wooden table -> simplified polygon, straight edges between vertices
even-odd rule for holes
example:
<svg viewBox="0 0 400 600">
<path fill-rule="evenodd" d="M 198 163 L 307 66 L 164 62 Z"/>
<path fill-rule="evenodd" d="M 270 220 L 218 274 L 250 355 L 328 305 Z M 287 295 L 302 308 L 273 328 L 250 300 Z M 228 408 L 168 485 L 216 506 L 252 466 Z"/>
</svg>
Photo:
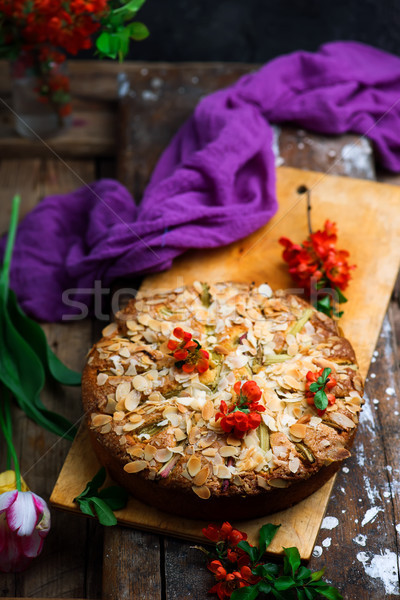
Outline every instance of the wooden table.
<svg viewBox="0 0 400 600">
<path fill-rule="evenodd" d="M 0 232 L 7 229 L 12 195 L 17 191 L 22 195 L 22 216 L 48 194 L 66 192 L 102 176 L 117 176 L 131 188 L 139 198 L 159 152 L 202 94 L 227 84 L 255 66 L 248 65 L 207 65 L 113 64 L 81 61 L 70 65 L 75 102 L 75 122 L 72 131 L 44 146 L 13 137 L 8 110 L 3 106 L 0 113 Z M 328 519 L 320 532 L 310 567 L 314 571 L 326 566 L 328 579 L 339 588 L 347 600 L 375 600 L 399 598 L 397 555 L 398 550 L 400 447 L 399 435 L 398 378 L 400 320 L 399 297 L 393 294 L 366 385 L 367 404 L 356 440 L 354 453 L 339 474 L 327 512 Z M 162 536 L 119 527 L 104 529 L 96 522 L 83 517 L 52 511 L 52 529 L 40 558 L 24 574 L 0 576 L 0 597 L 144 599 L 153 600 L 205 599 L 214 578 L 205 570 L 202 554 L 192 548 L 190 543 Z M 355 142 L 356 137 L 351 135 L 331 139 L 310 134 L 295 127 L 277 129 L 281 164 L 370 179 L 375 179 L 373 158 L 366 140 L 357 141 L 356 155 L 363 160 L 354 160 L 354 153 L 337 161 L 346 146 Z M 23 473 L 32 490 L 48 499 L 70 444 L 38 428 L 16 409 L 14 415 L 17 448 Z M 71 368 L 82 369 L 85 355 L 104 323 L 87 320 L 64 324 L 45 324 L 44 328 L 54 350 Z M 82 415 L 79 390 L 47 386 L 43 399 L 49 408 L 61 411 L 76 422 Z M 0 63 L 0 97 L 9 102 L 9 84 L 6 65 Z M 119 80 L 125 87 L 118 120 L 117 73 L 126 73 Z M 380 179 L 400 184 L 400 178 L 379 175 Z M 137 108 L 134 119 L 127 122 L 127 109 Z M 131 83 L 133 94 L 129 92 L 124 81 Z"/>
</svg>

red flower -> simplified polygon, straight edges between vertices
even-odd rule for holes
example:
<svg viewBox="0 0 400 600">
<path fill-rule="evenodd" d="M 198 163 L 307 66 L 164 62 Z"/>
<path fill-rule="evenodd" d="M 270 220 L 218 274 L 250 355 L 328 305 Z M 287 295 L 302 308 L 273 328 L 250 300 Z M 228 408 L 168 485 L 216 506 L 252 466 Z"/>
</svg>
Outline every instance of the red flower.
<svg viewBox="0 0 400 600">
<path fill-rule="evenodd" d="M 203 528 L 202 532 L 204 536 L 213 542 L 226 541 L 233 546 L 237 546 L 238 543 L 243 540 L 247 540 L 247 534 L 238 530 L 233 529 L 232 525 L 228 522 L 224 522 L 222 526 L 218 527 L 210 524 L 207 528 Z"/>
<path fill-rule="evenodd" d="M 349 255 L 348 251 L 336 249 L 337 235 L 337 225 L 327 220 L 323 229 L 311 234 L 301 245 L 295 244 L 287 238 L 281 236 L 279 243 L 284 246 L 283 259 L 289 264 L 289 271 L 295 281 L 310 291 L 311 285 L 321 281 L 327 287 L 333 288 L 337 287 L 341 290 L 345 290 L 349 283 L 351 270 L 355 268 L 355 265 L 349 265 L 347 261 Z"/>
<path fill-rule="evenodd" d="M 253 381 L 246 381 L 241 388 L 241 381 L 237 381 L 234 386 L 234 390 L 238 397 L 237 402 L 228 407 L 225 401 L 221 401 L 220 410 L 216 415 L 215 420 L 221 419 L 221 427 L 227 433 L 232 432 L 239 439 L 243 437 L 246 432 L 252 429 L 257 429 L 261 422 L 261 417 L 259 413 L 265 411 L 265 407 L 257 402 L 262 397 L 262 393 L 257 384 Z"/>
<path fill-rule="evenodd" d="M 217 593 L 219 600 L 224 600 L 231 597 L 232 593 L 237 589 L 253 585 L 259 581 L 260 581 L 260 577 L 254 576 L 252 573 L 250 568 L 246 565 L 241 567 L 239 571 L 233 571 L 232 573 L 228 573 L 222 565 L 220 561 L 213 561 L 207 566 L 216 576 L 218 583 L 209 590 L 209 593 Z"/>
<path fill-rule="evenodd" d="M 201 348 L 200 342 L 192 339 L 192 334 L 185 332 L 181 327 L 177 327 L 172 331 L 175 337 L 181 340 L 181 343 L 180 341 L 169 339 L 167 346 L 169 350 L 173 351 L 173 355 L 176 360 L 176 366 L 182 368 L 183 372 L 191 373 L 196 369 L 200 374 L 205 372 L 209 367 L 209 353 Z"/>
<path fill-rule="evenodd" d="M 306 375 L 306 400 L 309 405 L 315 406 L 314 402 L 315 392 L 310 391 L 310 386 L 317 381 L 318 378 L 323 376 L 324 369 L 322 368 L 316 372 L 308 371 Z M 327 393 L 327 390 L 330 390 L 336 386 L 337 382 L 335 378 L 330 374 L 325 384 L 324 388 L 328 401 L 328 405 L 332 405 L 336 402 L 336 397 L 331 393 Z M 321 416 L 324 414 L 326 409 L 323 410 L 317 409 L 318 415 Z"/>
</svg>

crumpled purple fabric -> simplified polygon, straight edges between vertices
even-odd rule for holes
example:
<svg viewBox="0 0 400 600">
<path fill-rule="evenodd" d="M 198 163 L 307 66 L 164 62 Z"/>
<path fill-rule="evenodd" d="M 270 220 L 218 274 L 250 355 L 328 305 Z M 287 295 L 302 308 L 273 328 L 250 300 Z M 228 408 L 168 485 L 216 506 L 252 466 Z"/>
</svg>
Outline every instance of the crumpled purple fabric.
<svg viewBox="0 0 400 600">
<path fill-rule="evenodd" d="M 141 204 L 137 207 L 128 191 L 115 180 L 102 180 L 69 194 L 48 197 L 20 223 L 12 264 L 11 283 L 25 311 L 41 320 L 54 321 L 83 311 L 70 300 L 91 304 L 93 297 L 90 291 L 97 280 L 107 287 L 113 279 L 160 271 L 169 268 L 174 258 L 189 248 L 210 248 L 228 244 L 253 232 L 270 219 L 277 209 L 271 123 L 294 122 L 307 129 L 328 134 L 355 132 L 369 137 L 383 166 L 394 171 L 400 171 L 400 58 L 357 42 L 335 42 L 324 45 L 315 53 L 300 51 L 272 60 L 257 72 L 242 77 L 235 85 L 212 94 L 201 101 L 165 151 L 156 167 Z"/>
</svg>

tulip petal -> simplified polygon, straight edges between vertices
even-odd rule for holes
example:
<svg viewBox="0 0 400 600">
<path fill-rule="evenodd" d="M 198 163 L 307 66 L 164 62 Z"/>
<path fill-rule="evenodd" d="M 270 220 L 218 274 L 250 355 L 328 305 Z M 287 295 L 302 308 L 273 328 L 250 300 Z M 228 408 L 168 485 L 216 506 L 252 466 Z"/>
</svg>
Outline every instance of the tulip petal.
<svg viewBox="0 0 400 600">
<path fill-rule="evenodd" d="M 20 543 L 21 549 L 23 553 L 26 557 L 33 558 L 38 556 L 41 552 L 43 546 L 44 540 L 35 529 L 31 536 L 25 536 L 20 538 Z"/>
<path fill-rule="evenodd" d="M 38 513 L 36 506 L 33 500 L 33 494 L 30 492 L 18 492 L 16 500 L 8 509 L 6 514 L 7 516 L 7 520 L 10 530 L 15 532 L 20 536 L 27 536 L 31 535 L 39 519 L 40 513 Z"/>
<path fill-rule="evenodd" d="M 0 497 L 0 513 L 1 513 L 8 509 L 13 503 L 16 499 L 18 495 L 18 490 L 13 490 L 15 491 L 9 491 L 1 494 Z"/>
<path fill-rule="evenodd" d="M 51 518 L 49 509 L 45 501 L 40 497 L 34 493 L 33 494 L 34 499 L 37 507 L 42 515 L 36 526 L 37 531 L 38 530 L 41 537 L 46 537 L 50 529 L 51 523 Z"/>
</svg>

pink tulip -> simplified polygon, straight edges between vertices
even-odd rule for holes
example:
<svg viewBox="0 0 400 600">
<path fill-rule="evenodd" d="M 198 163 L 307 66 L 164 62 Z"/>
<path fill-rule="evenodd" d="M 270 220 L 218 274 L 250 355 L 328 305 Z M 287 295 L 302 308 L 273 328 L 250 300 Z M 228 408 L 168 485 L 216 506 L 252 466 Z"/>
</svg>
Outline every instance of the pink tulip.
<svg viewBox="0 0 400 600">
<path fill-rule="evenodd" d="M 31 560 L 39 555 L 42 549 L 44 540 L 50 530 L 50 512 L 44 500 L 32 492 L 15 490 L 0 494 L 0 571 L 7 572 L 23 570 L 28 566 Z"/>
</svg>

